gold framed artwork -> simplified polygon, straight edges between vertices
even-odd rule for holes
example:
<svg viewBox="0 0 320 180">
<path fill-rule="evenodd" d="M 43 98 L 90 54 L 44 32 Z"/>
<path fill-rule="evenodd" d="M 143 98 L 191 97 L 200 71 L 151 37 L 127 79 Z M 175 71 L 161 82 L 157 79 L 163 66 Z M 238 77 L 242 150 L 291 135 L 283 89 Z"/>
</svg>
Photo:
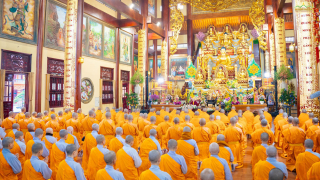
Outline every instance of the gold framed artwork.
<svg viewBox="0 0 320 180">
<path fill-rule="evenodd" d="M 124 64 L 131 65 L 132 59 L 132 35 L 123 31 L 120 31 L 120 63 Z"/>
</svg>

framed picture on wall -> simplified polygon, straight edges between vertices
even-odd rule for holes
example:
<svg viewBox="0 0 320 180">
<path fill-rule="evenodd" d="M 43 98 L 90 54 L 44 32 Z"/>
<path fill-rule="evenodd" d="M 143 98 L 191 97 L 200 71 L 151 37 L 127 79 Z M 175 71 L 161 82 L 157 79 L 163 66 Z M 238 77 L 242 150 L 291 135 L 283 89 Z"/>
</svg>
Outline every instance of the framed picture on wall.
<svg viewBox="0 0 320 180">
<path fill-rule="evenodd" d="M 187 58 L 186 56 L 182 56 L 180 57 L 174 57 L 170 58 L 170 62 L 169 67 L 170 68 L 169 75 L 169 80 L 185 81 L 185 73 L 187 66 Z"/>
<path fill-rule="evenodd" d="M 125 64 L 131 65 L 132 59 L 132 35 L 123 31 L 120 31 L 120 63 Z"/>
<path fill-rule="evenodd" d="M 85 104 L 89 103 L 92 99 L 94 94 L 94 86 L 90 78 L 82 78 L 81 83 L 81 102 Z"/>
<path fill-rule="evenodd" d="M 155 17 L 155 6 L 156 8 L 155 0 L 148 0 L 148 14 L 154 17 Z"/>
<path fill-rule="evenodd" d="M 136 55 L 134 55 L 134 71 L 135 73 L 138 69 L 138 56 Z"/>
<path fill-rule="evenodd" d="M 88 19 L 85 15 L 83 18 L 83 26 L 82 41 L 82 53 L 83 55 L 87 55 L 87 51 L 88 47 L 87 49 L 88 44 L 87 41 L 87 37 L 88 33 L 86 32 L 88 32 L 87 27 L 88 27 L 87 25 Z"/>
<path fill-rule="evenodd" d="M 94 56 L 101 57 L 102 53 L 102 37 L 103 31 L 102 26 L 103 28 L 102 24 L 90 18 L 88 22 L 88 33 L 89 39 L 88 37 L 89 43 L 89 55 Z"/>
<path fill-rule="evenodd" d="M 104 32 L 103 53 L 103 57 L 110 60 L 115 61 L 116 55 L 115 51 L 116 43 L 116 33 L 115 28 L 110 27 L 106 26 L 104 26 Z"/>
<path fill-rule="evenodd" d="M 153 59 L 149 59 L 149 65 L 148 69 L 150 72 L 150 74 L 151 78 L 155 78 L 153 76 L 154 69 L 153 64 Z"/>
<path fill-rule="evenodd" d="M 140 3 L 141 0 L 132 0 L 132 2 L 134 5 L 133 9 L 139 12 L 139 14 L 141 10 Z"/>
<path fill-rule="evenodd" d="M 0 0 L 0 16 L 1 14 L 0 23 L 0 37 L 9 39 L 26 43 L 33 44 L 37 44 L 38 16 L 38 1 L 36 0 L 21 1 L 13 0 Z"/>
<path fill-rule="evenodd" d="M 294 78 L 296 78 L 296 69 L 295 56 L 295 52 L 291 53 L 292 52 L 286 52 L 287 64 L 290 68 L 290 70 L 293 74 Z"/>
</svg>

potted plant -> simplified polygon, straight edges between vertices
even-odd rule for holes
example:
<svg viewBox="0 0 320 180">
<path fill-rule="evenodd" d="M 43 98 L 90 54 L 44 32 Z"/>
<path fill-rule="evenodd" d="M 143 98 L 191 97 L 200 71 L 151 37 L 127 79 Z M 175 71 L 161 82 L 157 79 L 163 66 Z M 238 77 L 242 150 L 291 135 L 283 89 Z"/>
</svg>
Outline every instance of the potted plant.
<svg viewBox="0 0 320 180">
<path fill-rule="evenodd" d="M 125 94 L 127 98 L 127 105 L 131 107 L 131 109 L 137 108 L 135 107 L 139 104 L 138 99 L 139 101 L 138 96 L 136 93 L 132 92 L 129 94 L 127 93 Z"/>
<path fill-rule="evenodd" d="M 137 95 L 139 97 L 141 90 L 140 84 L 143 84 L 144 82 L 144 78 L 142 74 L 138 71 L 136 71 L 132 77 L 130 81 L 130 85 L 131 83 L 134 87 L 134 91 Z"/>
<path fill-rule="evenodd" d="M 279 98 L 279 102 L 280 102 L 287 106 L 291 106 L 290 107 L 294 105 L 295 103 L 296 105 L 296 96 L 294 92 L 294 91 L 283 89 L 281 90 L 281 94 Z"/>
<path fill-rule="evenodd" d="M 265 96 L 263 95 L 259 95 L 259 98 L 260 104 L 264 104 L 265 100 Z"/>
<path fill-rule="evenodd" d="M 155 94 L 153 95 L 151 95 L 150 98 L 153 103 L 154 104 L 158 104 L 159 96 Z"/>
<path fill-rule="evenodd" d="M 275 74 L 275 80 L 279 80 L 281 81 L 280 88 L 283 89 L 287 89 L 287 85 L 286 80 L 290 80 L 294 78 L 294 77 L 292 73 L 289 68 L 284 65 L 281 65 L 281 67 L 279 69 Z"/>
<path fill-rule="evenodd" d="M 247 97 L 248 103 L 249 104 L 253 104 L 253 99 L 254 101 L 253 96 L 252 94 L 247 94 L 246 99 Z"/>
</svg>

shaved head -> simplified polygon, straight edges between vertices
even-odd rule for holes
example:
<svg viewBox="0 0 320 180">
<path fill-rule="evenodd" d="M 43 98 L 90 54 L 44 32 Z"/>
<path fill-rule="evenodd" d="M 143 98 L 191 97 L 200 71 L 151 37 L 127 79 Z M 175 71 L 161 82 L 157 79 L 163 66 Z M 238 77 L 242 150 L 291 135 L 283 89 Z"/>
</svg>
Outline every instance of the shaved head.
<svg viewBox="0 0 320 180">
<path fill-rule="evenodd" d="M 40 152 L 43 148 L 43 145 L 40 143 L 34 143 L 32 146 L 32 154 L 36 154 Z"/>
<path fill-rule="evenodd" d="M 168 149 L 171 150 L 175 151 L 177 147 L 177 141 L 174 139 L 170 139 L 168 142 Z"/>
<path fill-rule="evenodd" d="M 261 141 L 264 142 L 268 142 L 269 138 L 269 134 L 265 132 L 261 134 L 260 137 Z"/>
<path fill-rule="evenodd" d="M 279 112 L 281 114 L 284 112 L 283 109 L 280 109 Z"/>
<path fill-rule="evenodd" d="M 156 120 L 156 117 L 155 116 L 151 116 L 150 118 L 150 122 L 153 124 L 155 124 Z"/>
<path fill-rule="evenodd" d="M 150 129 L 149 134 L 151 136 L 156 136 L 157 134 L 157 133 L 156 129 Z"/>
<path fill-rule="evenodd" d="M 190 121 L 190 116 L 188 115 L 185 116 L 185 121 Z"/>
<path fill-rule="evenodd" d="M 283 118 L 287 118 L 288 116 L 288 114 L 287 113 L 283 113 Z"/>
<path fill-rule="evenodd" d="M 53 129 L 51 128 L 47 128 L 46 131 L 46 133 L 51 134 L 53 134 Z"/>
<path fill-rule="evenodd" d="M 314 125 L 319 124 L 319 122 L 318 118 L 314 118 L 313 117 L 312 122 Z"/>
<path fill-rule="evenodd" d="M 219 134 L 217 137 L 217 141 L 225 141 L 225 136 L 223 134 Z"/>
<path fill-rule="evenodd" d="M 2 140 L 2 144 L 3 148 L 4 148 L 8 149 L 10 145 L 14 143 L 14 139 L 11 137 L 6 137 Z"/>
<path fill-rule="evenodd" d="M 16 123 L 12 125 L 12 129 L 19 129 L 20 125 L 17 123 Z"/>
<path fill-rule="evenodd" d="M 22 136 L 24 136 L 23 132 L 21 131 L 17 131 L 15 134 L 15 138 L 18 139 Z"/>
<path fill-rule="evenodd" d="M 269 180 L 282 180 L 284 179 L 284 175 L 283 171 L 278 168 L 274 168 L 270 170 L 269 175 Z"/>
<path fill-rule="evenodd" d="M 74 144 L 68 144 L 66 147 L 66 151 L 68 156 L 72 156 L 73 153 L 78 150 L 77 146 Z"/>
<path fill-rule="evenodd" d="M 273 146 L 269 146 L 266 151 L 268 157 L 276 157 L 277 153 L 277 149 Z"/>
<path fill-rule="evenodd" d="M 199 121 L 200 126 L 205 126 L 206 124 L 206 120 L 203 118 L 202 117 Z"/>
<path fill-rule="evenodd" d="M 165 121 L 168 121 L 169 120 L 169 116 L 167 114 L 164 118 Z"/>
<path fill-rule="evenodd" d="M 200 175 L 200 179 L 203 180 L 214 180 L 215 179 L 214 174 L 214 172 L 209 168 L 207 168 L 203 170 Z"/>
<path fill-rule="evenodd" d="M 288 117 L 288 121 L 287 119 L 288 123 L 292 124 L 290 123 L 292 123 L 294 118 L 292 116 Z"/>
<path fill-rule="evenodd" d="M 306 109 L 302 109 L 302 113 L 307 113 L 307 110 Z"/>
<path fill-rule="evenodd" d="M 111 117 L 111 113 L 110 112 L 106 112 L 105 115 L 107 119 L 110 119 Z"/>
<path fill-rule="evenodd" d="M 246 107 L 246 110 L 250 111 L 250 107 Z"/>
<path fill-rule="evenodd" d="M 73 127 L 72 126 L 68 126 L 67 129 L 68 133 L 73 134 Z"/>
<path fill-rule="evenodd" d="M 269 124 L 268 123 L 266 119 L 262 119 L 264 120 L 261 120 L 261 126 L 265 127 Z"/>
<path fill-rule="evenodd" d="M 149 152 L 149 159 L 152 165 L 153 164 L 160 162 L 160 159 L 161 155 L 159 151 L 157 150 L 153 150 Z"/>
<path fill-rule="evenodd" d="M 95 123 L 92 125 L 92 130 L 99 131 L 99 125 Z"/>
<path fill-rule="evenodd" d="M 237 123 L 237 119 L 234 117 L 233 116 L 230 120 L 230 122 L 233 126 L 234 125 Z"/>
<path fill-rule="evenodd" d="M 262 116 L 261 114 L 259 119 L 260 121 L 266 118 L 265 117 L 263 114 L 262 112 Z"/>
<path fill-rule="evenodd" d="M 310 119 L 314 117 L 314 114 L 313 113 L 309 113 L 309 117 Z"/>
<path fill-rule="evenodd" d="M 175 124 L 179 124 L 180 121 L 178 117 L 175 117 L 173 121 L 174 121 Z"/>
<path fill-rule="evenodd" d="M 60 138 L 66 138 L 66 137 L 68 134 L 67 130 L 63 129 L 61 130 L 60 130 L 59 134 Z"/>
<path fill-rule="evenodd" d="M 197 112 L 193 113 L 197 116 L 199 116 L 199 111 L 195 111 Z"/>
<path fill-rule="evenodd" d="M 210 150 L 211 155 L 218 155 L 220 151 L 219 149 L 219 145 L 216 143 L 211 143 L 209 147 L 209 152 Z"/>
<path fill-rule="evenodd" d="M 313 149 L 314 143 L 311 139 L 306 139 L 304 143 L 304 146 L 309 149 Z"/>
<path fill-rule="evenodd" d="M 98 144 L 104 144 L 105 140 L 105 139 L 104 135 L 98 135 L 96 138 L 97 145 Z"/>
<path fill-rule="evenodd" d="M 299 125 L 299 120 L 300 119 L 297 118 L 293 119 L 293 123 L 292 121 L 293 126 L 295 126 Z"/>
<path fill-rule="evenodd" d="M 125 143 L 129 144 L 133 143 L 134 139 L 133 136 L 129 135 L 127 135 L 125 139 Z"/>
<path fill-rule="evenodd" d="M 210 115 L 209 119 L 211 120 L 209 121 L 213 121 L 215 117 L 214 115 Z"/>
<path fill-rule="evenodd" d="M 117 127 L 116 130 L 116 134 L 118 135 L 122 135 L 123 133 L 123 129 L 121 127 Z"/>
<path fill-rule="evenodd" d="M 183 129 L 183 132 L 191 132 L 191 128 L 189 126 L 185 126 Z"/>
<path fill-rule="evenodd" d="M 43 130 L 39 128 L 35 130 L 35 137 L 38 137 L 43 135 Z M 40 137 L 39 139 L 41 139 Z"/>
<path fill-rule="evenodd" d="M 33 123 L 29 123 L 27 126 L 29 132 L 36 130 L 35 129 L 35 125 Z"/>
<path fill-rule="evenodd" d="M 104 155 L 104 161 L 105 161 L 107 165 L 111 165 L 112 166 L 113 165 L 115 160 L 116 160 L 116 153 L 114 151 L 110 151 Z"/>
</svg>

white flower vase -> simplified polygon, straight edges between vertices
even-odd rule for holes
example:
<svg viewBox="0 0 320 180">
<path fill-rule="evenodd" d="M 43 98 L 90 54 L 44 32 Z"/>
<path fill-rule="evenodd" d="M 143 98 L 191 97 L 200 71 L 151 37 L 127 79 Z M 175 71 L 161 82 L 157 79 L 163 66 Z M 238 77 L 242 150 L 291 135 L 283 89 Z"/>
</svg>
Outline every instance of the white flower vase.
<svg viewBox="0 0 320 180">
<path fill-rule="evenodd" d="M 264 104 L 264 101 L 260 101 L 260 104 Z"/>
<path fill-rule="evenodd" d="M 155 105 L 157 105 L 159 103 L 156 101 L 152 103 Z"/>
<path fill-rule="evenodd" d="M 134 88 L 134 92 L 136 93 L 138 98 L 140 98 L 140 96 L 139 96 L 141 92 L 141 88 L 139 84 L 136 84 Z"/>
<path fill-rule="evenodd" d="M 286 89 L 287 90 L 288 89 L 288 85 L 287 85 L 286 81 L 282 80 L 280 86 L 281 91 L 282 89 Z"/>
</svg>

